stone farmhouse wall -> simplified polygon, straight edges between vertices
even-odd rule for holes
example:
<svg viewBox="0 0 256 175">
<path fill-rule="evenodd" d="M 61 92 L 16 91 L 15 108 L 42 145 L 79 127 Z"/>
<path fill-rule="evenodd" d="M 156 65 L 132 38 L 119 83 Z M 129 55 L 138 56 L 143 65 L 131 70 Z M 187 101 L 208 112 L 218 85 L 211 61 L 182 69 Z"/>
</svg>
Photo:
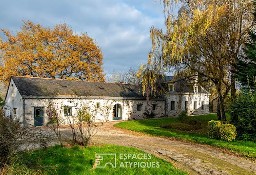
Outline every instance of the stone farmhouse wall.
<svg viewBox="0 0 256 175">
<path fill-rule="evenodd" d="M 5 116 L 8 116 L 13 117 L 21 122 L 23 122 L 23 119 L 16 116 L 21 116 L 23 113 L 23 101 L 22 97 L 19 92 L 16 86 L 13 81 L 12 79 L 9 84 L 9 85 L 5 100 L 5 107 L 4 105 Z"/>
<path fill-rule="evenodd" d="M 92 115 L 94 116 L 95 121 L 99 121 L 103 122 L 110 121 L 114 121 L 114 106 L 118 104 L 121 106 L 121 114 L 119 120 L 140 119 L 147 117 L 144 114 L 147 109 L 151 111 L 155 114 L 155 117 L 160 117 L 165 115 L 164 111 L 165 101 L 151 101 L 150 104 L 155 104 L 156 106 L 154 110 L 150 106 L 148 107 L 146 100 L 137 100 L 115 99 L 110 99 L 106 98 L 106 99 L 95 98 L 87 99 L 65 98 L 59 99 L 25 99 L 25 125 L 34 125 L 34 107 L 43 107 L 44 111 L 44 125 L 48 123 L 48 118 L 46 113 L 47 107 L 51 102 L 56 109 L 59 115 L 62 119 L 63 124 L 69 124 L 70 120 L 72 121 L 73 117 L 75 118 L 79 109 L 83 107 L 87 107 Z M 70 107 L 73 115 L 65 116 L 64 114 L 64 107 Z M 140 110 L 137 109 L 137 105 L 142 106 Z"/>
<path fill-rule="evenodd" d="M 171 93 L 167 95 L 166 94 L 167 113 L 170 116 L 176 116 L 182 111 L 187 111 L 188 115 L 194 115 L 205 114 L 209 113 L 209 94 L 203 93 L 185 93 L 181 94 L 175 93 Z"/>
<path fill-rule="evenodd" d="M 115 97 L 58 97 L 51 98 L 49 97 L 22 97 L 19 92 L 13 81 L 11 80 L 7 94 L 6 101 L 4 109 L 5 111 L 5 115 L 13 118 L 17 120 L 24 125 L 29 126 L 27 125 L 34 126 L 35 108 L 41 108 L 43 111 L 43 124 L 46 125 L 48 121 L 47 112 L 47 108 L 50 103 L 55 107 L 58 113 L 61 118 L 64 125 L 68 124 L 77 114 L 78 110 L 83 107 L 87 107 L 90 112 L 95 118 L 93 118 L 97 121 L 112 121 L 117 119 L 122 120 L 137 119 L 141 119 L 146 117 L 145 112 L 154 113 L 154 117 L 160 117 L 165 115 L 165 100 L 152 100 L 148 102 L 144 99 L 137 99 L 135 98 L 127 99 Z M 119 118 L 115 118 L 115 114 L 114 110 L 117 105 L 121 108 L 118 115 Z M 72 114 L 65 115 L 64 108 L 66 107 L 71 108 Z"/>
<path fill-rule="evenodd" d="M 34 109 L 40 108 L 40 113 L 43 117 L 42 125 L 46 125 L 48 121 L 47 112 L 47 108 L 50 103 L 56 108 L 58 113 L 62 120 L 62 124 L 67 125 L 77 114 L 78 110 L 86 106 L 96 121 L 100 121 L 104 122 L 107 121 L 122 120 L 139 119 L 146 118 L 146 113 L 153 114 L 151 117 L 176 116 L 182 111 L 187 111 L 189 115 L 205 114 L 209 112 L 209 94 L 196 92 L 194 93 L 184 93 L 170 92 L 165 95 L 165 99 L 153 99 L 148 102 L 143 98 L 136 98 L 132 97 L 128 98 L 116 97 L 95 97 L 91 96 L 87 97 L 69 96 L 44 97 L 26 96 L 22 97 L 13 80 L 11 80 L 8 88 L 4 109 L 5 115 L 13 118 L 17 120 L 25 126 L 34 126 L 35 122 L 34 118 L 36 113 Z M 64 108 L 69 108 L 71 113 L 67 115 Z"/>
</svg>

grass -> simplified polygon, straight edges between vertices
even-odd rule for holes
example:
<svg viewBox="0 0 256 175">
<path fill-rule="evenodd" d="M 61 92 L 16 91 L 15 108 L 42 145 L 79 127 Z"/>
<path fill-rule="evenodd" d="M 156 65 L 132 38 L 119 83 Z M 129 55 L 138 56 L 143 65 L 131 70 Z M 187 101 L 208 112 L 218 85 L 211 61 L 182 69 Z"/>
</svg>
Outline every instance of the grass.
<svg viewBox="0 0 256 175">
<path fill-rule="evenodd" d="M 17 167 L 22 167 L 33 174 L 62 174 L 68 175 L 97 174 L 125 174 L 129 175 L 138 174 L 142 174 L 146 175 L 151 174 L 160 174 L 162 175 L 167 174 L 182 175 L 186 173 L 179 170 L 175 168 L 168 162 L 134 148 L 119 146 L 106 145 L 102 146 L 94 146 L 86 148 L 76 146 L 71 148 L 56 146 L 45 149 L 21 153 L 18 157 L 16 164 Z M 116 154 L 116 168 L 113 168 L 110 164 L 103 168 L 95 167 L 95 155 L 98 154 Z M 103 159 L 100 165 L 104 165 L 108 162 L 114 163 L 114 155 L 104 155 Z"/>
<path fill-rule="evenodd" d="M 231 142 L 227 142 L 225 141 L 208 138 L 207 133 L 207 125 L 208 121 L 213 120 L 217 120 L 217 116 L 214 114 L 206 114 L 208 115 L 192 116 L 188 117 L 188 118 L 181 122 L 178 118 L 167 118 L 153 119 L 137 120 L 121 122 L 114 125 L 117 127 L 130 130 L 144 133 L 156 136 L 173 137 L 182 140 L 195 142 L 203 144 L 206 144 L 230 150 L 233 152 L 243 156 L 255 159 L 256 157 L 256 143 L 251 141 L 246 141 L 238 140 Z M 194 129 L 190 129 L 194 121 L 197 121 L 196 128 Z M 199 122 L 200 127 L 197 126 Z"/>
</svg>

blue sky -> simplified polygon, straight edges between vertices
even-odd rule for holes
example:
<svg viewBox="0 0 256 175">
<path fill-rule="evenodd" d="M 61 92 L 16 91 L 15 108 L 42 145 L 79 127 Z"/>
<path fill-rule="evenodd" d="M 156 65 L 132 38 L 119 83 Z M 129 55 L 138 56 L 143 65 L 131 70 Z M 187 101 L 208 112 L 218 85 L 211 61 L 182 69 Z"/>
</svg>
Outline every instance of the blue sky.
<svg viewBox="0 0 256 175">
<path fill-rule="evenodd" d="M 44 26 L 49 27 L 62 23 L 66 23 L 72 28 L 75 33 L 86 33 L 93 38 L 103 51 L 104 61 L 104 73 L 109 74 L 115 72 L 123 72 L 128 71 L 130 67 L 134 68 L 138 68 L 139 65 L 147 62 L 147 55 L 151 48 L 151 43 L 149 35 L 150 26 L 162 27 L 164 22 L 160 0 L 72 0 L 1 0 L 1 6 L 3 7 L 0 12 L 0 28 L 8 29 L 13 32 L 15 32 L 19 30 L 22 24 L 22 20 L 30 20 L 36 23 L 40 23 Z"/>
</svg>

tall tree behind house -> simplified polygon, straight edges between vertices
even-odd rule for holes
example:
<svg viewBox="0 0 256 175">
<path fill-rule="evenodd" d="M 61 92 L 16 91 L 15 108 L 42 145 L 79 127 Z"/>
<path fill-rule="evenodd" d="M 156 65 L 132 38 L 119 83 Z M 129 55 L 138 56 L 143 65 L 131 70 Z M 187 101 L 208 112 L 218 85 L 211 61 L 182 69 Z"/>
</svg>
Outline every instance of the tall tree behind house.
<svg viewBox="0 0 256 175">
<path fill-rule="evenodd" d="M 103 81 L 105 80 L 102 67 L 103 56 L 101 50 L 87 34 L 76 35 L 71 28 L 64 24 L 57 25 L 53 28 L 47 28 L 29 21 L 25 21 L 20 31 L 13 35 L 9 30 L 2 30 L 7 40 L 0 40 L 0 49 L 3 53 L 2 57 L 3 63 L 0 67 L 0 80 L 7 82 L 11 76 L 24 76 L 56 78 L 69 79 L 78 79 L 95 82 L 96 81 Z"/>
<path fill-rule="evenodd" d="M 242 45 L 247 41 L 248 32 L 253 24 L 253 17 L 252 13 L 253 9 L 253 4 L 251 0 L 213 0 L 215 1 L 203 0 L 188 1 L 178 0 L 163 0 L 165 23 L 165 30 L 152 27 L 151 31 L 152 45 L 152 52 L 157 51 L 161 48 L 164 65 L 168 66 L 172 65 L 179 66 L 181 65 L 185 68 L 197 72 L 199 76 L 205 77 L 214 85 L 218 95 L 218 117 L 222 120 L 226 120 L 224 102 L 231 89 L 232 97 L 235 97 L 235 77 L 234 75 L 236 66 L 240 53 Z M 178 15 L 172 12 L 176 3 L 177 8 L 181 7 Z"/>
</svg>

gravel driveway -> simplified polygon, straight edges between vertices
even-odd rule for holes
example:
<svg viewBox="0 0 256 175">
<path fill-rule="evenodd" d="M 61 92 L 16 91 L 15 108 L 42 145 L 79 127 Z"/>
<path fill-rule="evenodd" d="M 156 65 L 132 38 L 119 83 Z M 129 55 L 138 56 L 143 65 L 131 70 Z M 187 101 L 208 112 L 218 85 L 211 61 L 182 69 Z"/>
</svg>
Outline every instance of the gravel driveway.
<svg viewBox="0 0 256 175">
<path fill-rule="evenodd" d="M 218 175 L 232 174 L 243 175 L 256 174 L 256 162 L 245 158 L 234 155 L 227 151 L 210 146 L 183 141 L 179 141 L 171 138 L 164 138 L 151 136 L 131 131 L 120 129 L 113 126 L 116 122 L 111 122 L 103 124 L 99 130 L 96 135 L 93 139 L 93 143 L 100 144 L 113 144 L 118 145 L 135 147 L 162 158 L 170 162 L 175 166 L 186 171 L 190 174 L 202 174 L 206 175 L 211 174 L 220 174 Z"/>
</svg>

